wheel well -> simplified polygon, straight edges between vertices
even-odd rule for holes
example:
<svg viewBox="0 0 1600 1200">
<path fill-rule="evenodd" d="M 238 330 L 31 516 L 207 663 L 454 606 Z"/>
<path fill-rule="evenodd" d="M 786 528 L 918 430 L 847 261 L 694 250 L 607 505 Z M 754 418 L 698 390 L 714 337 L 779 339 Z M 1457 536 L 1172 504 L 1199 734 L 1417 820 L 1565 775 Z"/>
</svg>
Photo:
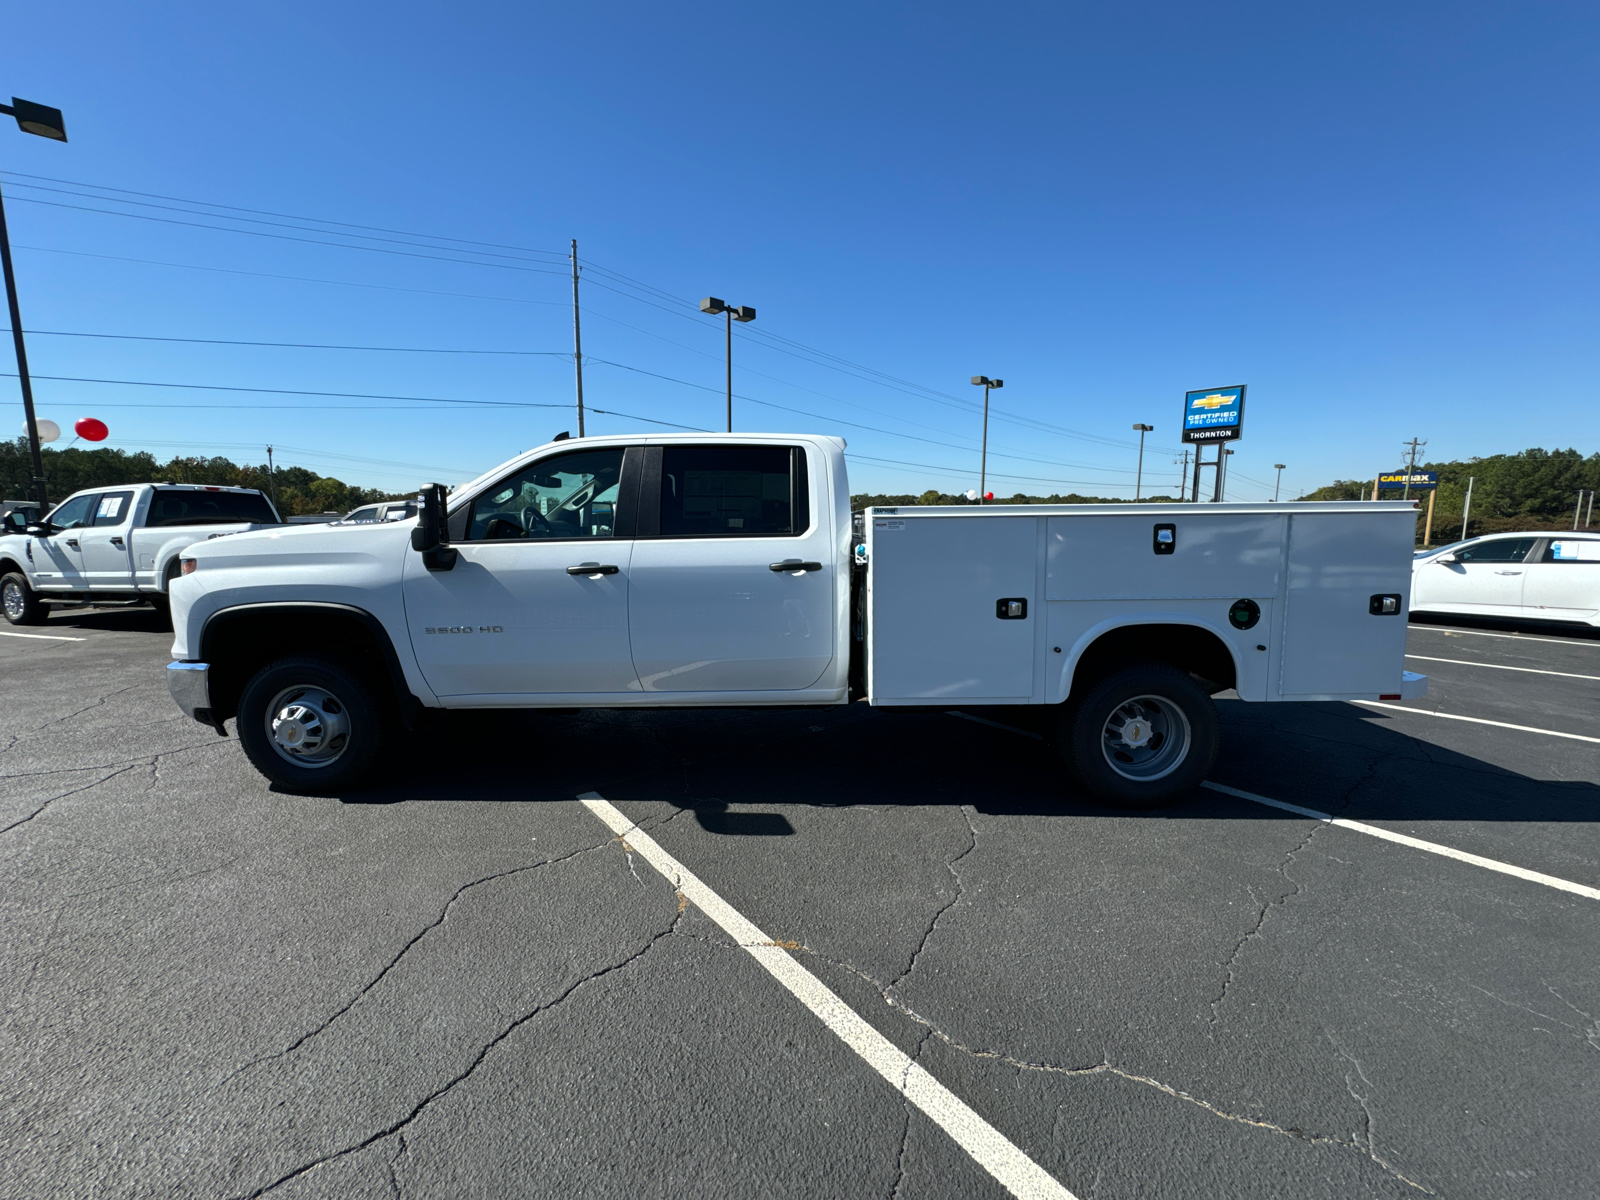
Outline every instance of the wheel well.
<svg viewBox="0 0 1600 1200">
<path fill-rule="evenodd" d="M 8 558 L 4 559 L 0 559 L 0 575 L 2 575 L 14 572 L 26 574 L 24 568 L 18 563 Z"/>
<path fill-rule="evenodd" d="M 1076 695 L 1087 685 L 1131 661 L 1152 661 L 1165 663 L 1196 676 L 1211 693 L 1236 687 L 1235 663 L 1227 647 L 1217 635 L 1201 627 L 1181 624 L 1142 624 L 1115 628 L 1101 635 L 1083 651 L 1075 667 L 1069 694 Z"/>
<path fill-rule="evenodd" d="M 337 647 L 328 656 L 368 675 L 377 685 L 388 681 L 400 706 L 402 719 L 409 725 L 422 705 L 409 691 L 389 636 L 375 616 L 358 609 L 340 605 L 319 604 L 315 605 L 253 605 L 221 610 L 208 620 L 201 634 L 199 660 L 210 664 L 209 687 L 212 714 L 220 721 L 236 715 L 239 698 L 250 679 L 263 667 L 279 658 L 316 651 L 322 647 Z"/>
</svg>

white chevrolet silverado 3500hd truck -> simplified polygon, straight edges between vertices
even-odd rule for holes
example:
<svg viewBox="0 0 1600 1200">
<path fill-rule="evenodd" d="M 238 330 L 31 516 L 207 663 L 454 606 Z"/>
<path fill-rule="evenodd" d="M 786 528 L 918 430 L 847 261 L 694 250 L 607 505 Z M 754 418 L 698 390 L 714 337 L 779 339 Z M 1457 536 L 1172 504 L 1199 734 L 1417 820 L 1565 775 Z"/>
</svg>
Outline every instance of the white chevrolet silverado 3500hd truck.
<svg viewBox="0 0 1600 1200">
<path fill-rule="evenodd" d="M 167 603 L 170 583 L 179 571 L 179 554 L 196 541 L 278 524 L 279 516 L 266 497 L 254 489 L 186 484 L 126 484 L 93 488 L 72 494 L 41 521 L 31 522 L 20 512 L 0 519 L 0 611 L 12 625 L 34 624 L 46 618 L 45 602 L 90 603 L 97 601 L 145 600 L 162 609 Z"/>
<path fill-rule="evenodd" d="M 1194 786 L 1211 766 L 1219 738 L 1212 694 L 1232 689 L 1245 701 L 1393 699 L 1423 695 L 1427 681 L 1402 670 L 1415 515 L 1410 503 L 1172 504 L 871 509 L 852 518 L 842 439 L 812 435 L 692 435 L 568 439 L 533 449 L 452 492 L 426 488 L 417 518 L 393 523 L 272 529 L 203 542 L 187 551 L 171 596 L 175 634 L 168 686 L 181 709 L 223 733 L 230 716 L 252 764 L 288 791 L 343 790 L 381 764 L 423 709 L 837 705 L 859 698 L 879 706 L 1049 706 L 1057 745 L 1081 785 L 1113 804 L 1156 804 Z"/>
</svg>

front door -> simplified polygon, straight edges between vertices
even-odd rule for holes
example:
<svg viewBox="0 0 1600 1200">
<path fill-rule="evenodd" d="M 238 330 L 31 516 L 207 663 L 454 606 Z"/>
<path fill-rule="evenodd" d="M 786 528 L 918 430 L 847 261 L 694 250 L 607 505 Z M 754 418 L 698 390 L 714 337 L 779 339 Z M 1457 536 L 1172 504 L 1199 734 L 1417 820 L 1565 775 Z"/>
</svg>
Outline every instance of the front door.
<svg viewBox="0 0 1600 1200">
<path fill-rule="evenodd" d="M 1533 618 L 1593 621 L 1600 613 L 1600 538 L 1552 537 L 1540 555 L 1525 565 L 1523 603 L 1524 615 Z"/>
<path fill-rule="evenodd" d="M 472 500 L 454 569 L 429 572 L 417 552 L 407 551 L 404 578 L 405 603 L 412 644 L 427 683 L 440 697 L 488 701 L 540 695 L 622 693 L 639 689 L 627 638 L 632 540 L 618 533 L 617 504 L 624 452 L 621 448 L 575 451 L 541 459 L 482 491 Z"/>
<path fill-rule="evenodd" d="M 1530 537 L 1502 537 L 1487 539 L 1456 551 L 1456 562 L 1433 561 L 1421 565 L 1414 573 L 1412 607 L 1417 610 L 1468 613 L 1491 616 L 1515 617 L 1521 608 L 1525 568 L 1523 560 L 1537 539 Z"/>
<path fill-rule="evenodd" d="M 834 544 L 828 506 L 812 493 L 806 447 L 766 444 L 672 445 L 648 448 L 639 501 L 639 536 L 633 554 L 629 626 L 639 683 L 647 692 L 689 692 L 799 690 L 816 683 L 833 660 L 834 591 L 840 548 Z"/>
<path fill-rule="evenodd" d="M 85 582 L 93 590 L 131 590 L 134 586 L 131 555 L 128 543 L 131 511 L 134 493 L 130 491 L 101 493 L 95 500 L 91 526 L 81 531 L 80 544 Z"/>
<path fill-rule="evenodd" d="M 35 575 L 39 589 L 50 590 L 82 589 L 84 582 L 81 537 L 92 522 L 94 507 L 99 498 L 96 494 L 74 496 L 56 508 L 47 519 L 47 524 L 56 531 L 35 541 Z"/>
</svg>

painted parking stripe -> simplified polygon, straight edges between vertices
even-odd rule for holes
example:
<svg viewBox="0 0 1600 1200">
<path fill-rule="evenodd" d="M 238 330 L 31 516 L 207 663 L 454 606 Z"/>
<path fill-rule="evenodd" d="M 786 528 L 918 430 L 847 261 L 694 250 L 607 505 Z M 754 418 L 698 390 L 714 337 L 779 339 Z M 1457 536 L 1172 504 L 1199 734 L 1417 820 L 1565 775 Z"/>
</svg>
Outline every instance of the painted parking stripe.
<svg viewBox="0 0 1600 1200">
<path fill-rule="evenodd" d="M 1349 702 L 1361 706 L 1391 710 L 1429 717 L 1467 722 L 1579 741 L 1600 744 L 1600 737 L 1577 734 L 1474 717 L 1413 708 L 1407 706 L 1373 701 L 1355 700 Z"/>
<path fill-rule="evenodd" d="M 1028 1200 L 1076 1200 L 1070 1192 L 932 1076 L 880 1034 L 768 936 L 700 880 L 615 807 L 596 793 L 586 793 L 577 798 L 619 837 L 626 836 L 628 847 L 642 856 L 683 896 L 713 920 L 830 1030 L 948 1134 L 971 1157 L 1014 1196 Z"/>
<path fill-rule="evenodd" d="M 41 640 L 70 641 L 74 642 L 87 640 L 87 638 L 55 635 L 30 634 L 7 631 L 0 631 L 0 635 L 6 636 Z"/>
<path fill-rule="evenodd" d="M 1600 889 L 1501 862 L 1364 823 L 1336 817 L 1319 811 L 1271 799 L 1215 782 L 1205 781 L 1200 785 L 1208 789 L 1269 807 L 1286 811 L 1375 837 L 1595 900 L 1600 900 Z"/>
<path fill-rule="evenodd" d="M 1454 636 L 1458 635 L 1481 636 L 1504 639 L 1593 648 L 1600 648 L 1600 641 L 1578 638 L 1566 639 L 1502 633 L 1458 628 L 1443 628 L 1426 625 L 1410 624 L 1409 631 L 1415 632 L 1433 632 Z"/>
<path fill-rule="evenodd" d="M 1406 658 L 1420 661 L 1435 662 L 1514 671 L 1587 680 L 1600 681 L 1600 676 L 1547 670 L 1453 659 L 1407 654 Z"/>
</svg>

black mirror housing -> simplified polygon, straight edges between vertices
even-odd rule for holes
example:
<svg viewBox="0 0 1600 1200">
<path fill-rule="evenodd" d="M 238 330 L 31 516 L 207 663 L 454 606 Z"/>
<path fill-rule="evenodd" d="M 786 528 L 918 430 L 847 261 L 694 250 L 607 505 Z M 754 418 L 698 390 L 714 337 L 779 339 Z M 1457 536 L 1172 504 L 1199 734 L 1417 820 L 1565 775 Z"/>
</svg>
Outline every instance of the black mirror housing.
<svg viewBox="0 0 1600 1200">
<path fill-rule="evenodd" d="M 412 548 L 422 554 L 425 567 L 431 571 L 446 571 L 454 568 L 459 553 L 449 545 L 448 517 L 445 487 L 436 483 L 425 487 L 418 496 L 418 523 L 411 533 Z"/>
</svg>

